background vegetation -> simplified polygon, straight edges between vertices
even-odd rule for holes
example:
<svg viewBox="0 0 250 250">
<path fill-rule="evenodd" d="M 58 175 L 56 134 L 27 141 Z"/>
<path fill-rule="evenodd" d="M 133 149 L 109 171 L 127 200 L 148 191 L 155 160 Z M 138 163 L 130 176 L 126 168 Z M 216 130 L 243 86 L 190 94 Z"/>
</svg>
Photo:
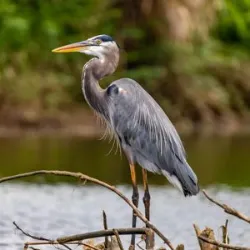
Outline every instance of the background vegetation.
<svg viewBox="0 0 250 250">
<path fill-rule="evenodd" d="M 250 97 L 250 61 L 249 56 L 250 46 L 250 20 L 249 16 L 250 6 L 250 0 L 233 1 L 227 0 L 196 1 L 190 0 L 144 0 L 138 1 L 130 0 L 126 1 L 118 0 L 73 0 L 69 1 L 57 0 L 22 0 L 18 1 L 10 0 L 1 0 L 0 5 L 0 105 L 1 123 L 12 119 L 17 120 L 29 110 L 37 117 L 48 115 L 60 118 L 61 112 L 68 112 L 78 108 L 79 104 L 84 107 L 80 84 L 80 77 L 83 64 L 88 59 L 79 54 L 55 55 L 50 52 L 54 48 L 72 42 L 83 40 L 91 36 L 104 33 L 112 35 L 123 49 L 119 68 L 115 75 L 104 80 L 103 86 L 118 77 L 127 76 L 135 79 L 143 85 L 161 104 L 174 122 L 180 125 L 185 124 L 185 128 L 203 128 L 209 126 L 215 127 L 219 125 L 239 128 L 239 124 L 245 124 L 249 121 Z"/>
</svg>

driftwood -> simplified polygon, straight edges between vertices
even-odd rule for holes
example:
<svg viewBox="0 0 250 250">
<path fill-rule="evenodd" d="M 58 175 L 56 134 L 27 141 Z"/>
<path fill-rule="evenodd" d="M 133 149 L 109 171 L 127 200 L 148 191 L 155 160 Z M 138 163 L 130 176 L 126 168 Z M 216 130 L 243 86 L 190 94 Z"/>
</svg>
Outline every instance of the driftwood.
<svg viewBox="0 0 250 250">
<path fill-rule="evenodd" d="M 35 246 L 48 245 L 60 246 L 65 249 L 72 250 L 71 245 L 82 246 L 84 250 L 125 250 L 121 240 L 120 235 L 124 235 L 141 234 L 144 241 L 145 239 L 146 246 L 146 250 L 155 250 L 154 237 L 156 233 L 171 250 L 185 250 L 184 245 L 180 244 L 175 249 L 172 244 L 166 236 L 162 234 L 158 228 L 149 221 L 146 218 L 139 209 L 134 206 L 133 203 L 116 188 L 106 183 L 94 178 L 88 176 L 81 173 L 77 173 L 65 171 L 61 171 L 53 170 L 55 171 L 40 170 L 2 178 L 0 179 L 0 183 L 9 181 L 20 178 L 37 175 L 51 175 L 68 176 L 76 178 L 82 181 L 89 181 L 99 185 L 108 189 L 115 193 L 131 207 L 136 215 L 146 224 L 147 228 L 122 228 L 108 229 L 107 217 L 105 212 L 103 210 L 103 224 L 104 230 L 97 231 L 74 235 L 62 237 L 55 239 L 50 239 L 39 236 L 36 236 L 26 232 L 14 222 L 13 223 L 16 228 L 25 235 L 36 241 L 26 242 L 24 245 L 24 250 L 30 249 L 37 250 L 41 250 L 34 247 Z M 246 247 L 231 245 L 229 240 L 228 231 L 228 221 L 226 221 L 225 225 L 222 226 L 222 242 L 216 240 L 214 234 L 213 230 L 207 227 L 202 232 L 196 224 L 194 227 L 199 245 L 201 250 L 227 250 L 231 249 L 240 250 L 250 250 L 250 248 Z M 232 215 L 250 224 L 250 218 L 237 210 L 225 204 L 219 202 L 212 198 L 203 189 L 203 193 L 208 200 L 220 207 L 227 213 Z M 93 239 L 98 237 L 104 237 L 105 239 L 104 243 L 95 244 Z M 144 249 L 137 243 L 138 248 Z M 166 250 L 164 247 L 157 250 Z"/>
</svg>

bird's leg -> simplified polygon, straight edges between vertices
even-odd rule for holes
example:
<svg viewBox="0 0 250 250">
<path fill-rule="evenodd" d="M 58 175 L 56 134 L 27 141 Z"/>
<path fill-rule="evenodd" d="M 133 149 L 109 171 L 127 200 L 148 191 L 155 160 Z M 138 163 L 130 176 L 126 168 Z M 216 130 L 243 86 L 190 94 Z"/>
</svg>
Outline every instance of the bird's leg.
<svg viewBox="0 0 250 250">
<path fill-rule="evenodd" d="M 142 169 L 143 182 L 144 190 L 143 202 L 145 207 L 145 217 L 148 219 L 146 220 L 150 220 L 150 195 L 148 185 L 147 175 L 147 171 L 146 169 Z"/>
<path fill-rule="evenodd" d="M 133 188 L 132 201 L 135 206 L 138 207 L 139 195 L 136 179 L 135 166 L 134 164 L 130 164 L 130 169 L 132 182 Z M 131 250 L 135 248 L 135 234 L 133 234 L 131 238 L 131 244 L 129 249 Z M 132 219 L 132 227 L 134 228 L 136 227 L 136 223 L 137 217 L 133 210 Z"/>
</svg>

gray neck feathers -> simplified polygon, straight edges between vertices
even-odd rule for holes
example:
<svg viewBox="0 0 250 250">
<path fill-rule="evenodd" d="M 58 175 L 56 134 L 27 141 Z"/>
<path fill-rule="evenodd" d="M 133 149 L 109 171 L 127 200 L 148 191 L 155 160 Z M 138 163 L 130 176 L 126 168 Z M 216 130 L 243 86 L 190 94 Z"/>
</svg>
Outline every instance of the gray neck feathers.
<svg viewBox="0 0 250 250">
<path fill-rule="evenodd" d="M 92 59 L 84 65 L 82 77 L 82 91 L 85 98 L 89 105 L 96 111 L 100 114 L 104 116 L 104 118 L 108 119 L 108 100 L 105 94 L 105 90 L 100 87 L 98 81 L 104 77 L 113 73 L 117 67 L 119 60 L 119 52 L 117 47 L 116 53 L 108 53 L 101 58 L 102 59 L 96 58 Z"/>
</svg>

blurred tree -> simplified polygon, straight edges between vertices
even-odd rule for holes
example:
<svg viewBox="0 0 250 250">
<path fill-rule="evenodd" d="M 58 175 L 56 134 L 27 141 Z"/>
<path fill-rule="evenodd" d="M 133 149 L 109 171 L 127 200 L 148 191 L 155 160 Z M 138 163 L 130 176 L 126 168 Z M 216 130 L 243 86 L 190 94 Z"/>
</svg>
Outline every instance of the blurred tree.
<svg viewBox="0 0 250 250">
<path fill-rule="evenodd" d="M 104 33 L 112 35 L 126 52 L 121 51 L 121 65 L 115 75 L 104 80 L 104 85 L 121 76 L 125 76 L 133 78 L 142 84 L 161 104 L 175 122 L 185 121 L 185 125 L 222 122 L 248 117 L 249 113 L 250 101 L 248 65 L 249 36 L 248 32 L 249 22 L 248 14 L 250 7 L 250 0 L 239 1 L 221 0 L 123 0 L 87 0 L 83 1 L 77 0 L 68 1 L 58 0 L 22 0 L 18 1 L 10 0 L 1 0 L 0 5 L 0 45 L 2 50 L 0 54 L 0 109 L 5 110 L 6 106 L 32 109 L 36 111 L 56 111 L 73 105 L 78 101 L 82 101 L 81 90 L 79 86 L 79 81 L 83 64 L 82 55 L 52 55 L 51 49 L 58 46 L 72 42 L 81 40 L 93 35 Z"/>
<path fill-rule="evenodd" d="M 224 0 L 223 5 L 220 11 L 220 15 L 219 15 L 217 24 L 214 28 L 214 34 L 217 38 L 226 43 L 233 44 L 244 47 L 249 50 L 250 34 L 249 35 L 250 22 L 250 18 L 249 14 L 250 8 L 250 1 L 248 0 L 236 1 Z"/>
</svg>

